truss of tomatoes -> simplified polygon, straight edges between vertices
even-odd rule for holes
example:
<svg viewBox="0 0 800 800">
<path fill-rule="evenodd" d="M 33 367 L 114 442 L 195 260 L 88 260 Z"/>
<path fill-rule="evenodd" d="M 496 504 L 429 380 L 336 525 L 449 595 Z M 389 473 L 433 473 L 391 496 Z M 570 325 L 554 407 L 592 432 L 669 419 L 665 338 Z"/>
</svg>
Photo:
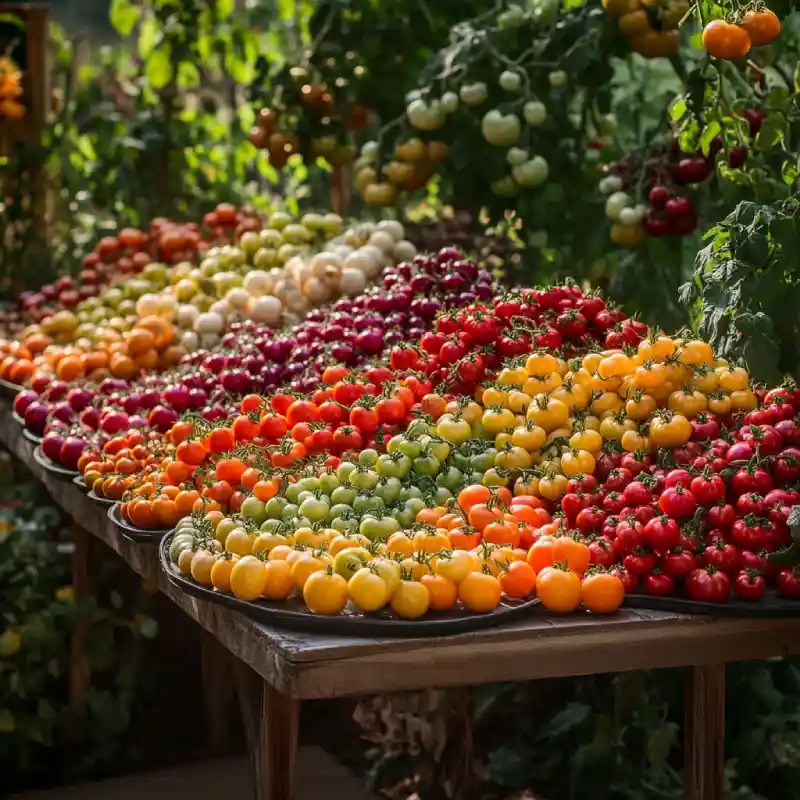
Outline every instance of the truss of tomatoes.
<svg viewBox="0 0 800 800">
<path fill-rule="evenodd" d="M 789 519 L 792 508 L 800 504 L 800 427 L 795 416 L 800 408 L 800 392 L 794 388 L 778 388 L 762 394 L 762 407 L 738 418 L 701 413 L 692 421 L 693 437 L 684 447 L 659 453 L 659 461 L 649 454 L 622 453 L 608 448 L 598 461 L 594 475 L 570 479 L 567 493 L 560 502 L 562 530 L 587 538 L 592 562 L 618 571 L 628 594 L 712 604 L 800 599 L 800 569 L 780 567 L 773 554 L 790 546 L 793 540 Z"/>
</svg>

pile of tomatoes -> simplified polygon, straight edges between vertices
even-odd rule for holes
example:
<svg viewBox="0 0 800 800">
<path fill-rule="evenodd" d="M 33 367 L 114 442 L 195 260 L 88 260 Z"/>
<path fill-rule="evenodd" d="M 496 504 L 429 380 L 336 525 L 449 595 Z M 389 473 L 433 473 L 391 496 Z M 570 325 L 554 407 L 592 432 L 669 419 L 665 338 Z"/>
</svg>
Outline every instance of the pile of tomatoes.
<svg viewBox="0 0 800 800">
<path fill-rule="evenodd" d="M 702 37 L 702 46 L 712 57 L 723 60 L 734 60 L 746 57 L 752 48 L 771 45 L 777 38 L 781 30 L 780 20 L 774 12 L 766 8 L 759 7 L 745 11 L 742 15 L 731 20 L 723 19 L 714 19 L 704 26 Z"/>
</svg>

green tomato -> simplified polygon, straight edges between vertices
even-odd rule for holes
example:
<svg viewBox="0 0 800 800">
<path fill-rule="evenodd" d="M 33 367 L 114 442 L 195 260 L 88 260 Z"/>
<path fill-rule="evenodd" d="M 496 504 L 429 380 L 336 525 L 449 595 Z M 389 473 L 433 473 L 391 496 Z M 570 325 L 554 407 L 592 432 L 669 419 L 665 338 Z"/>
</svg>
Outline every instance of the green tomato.
<svg viewBox="0 0 800 800">
<path fill-rule="evenodd" d="M 280 532 L 284 526 L 284 521 L 276 518 L 269 518 L 261 524 L 260 529 L 263 532 L 271 533 Z"/>
<path fill-rule="evenodd" d="M 298 494 L 294 502 L 299 505 L 307 499 L 316 497 L 315 492 L 308 490 L 301 490 Z"/>
<path fill-rule="evenodd" d="M 495 468 L 491 468 L 485 472 L 482 479 L 482 484 L 487 487 L 508 486 L 509 482 L 509 478 L 501 476 Z"/>
<path fill-rule="evenodd" d="M 352 533 L 358 531 L 358 523 L 353 519 L 345 519 L 341 517 L 336 517 L 329 522 L 331 528 L 341 533 Z"/>
<path fill-rule="evenodd" d="M 389 477 L 402 478 L 406 476 L 410 470 L 412 463 L 410 458 L 406 455 L 401 454 L 395 455 L 384 454 L 380 456 L 376 465 L 376 471 L 383 477 Z"/>
<path fill-rule="evenodd" d="M 431 428 L 427 423 L 422 420 L 416 420 L 411 422 L 407 429 L 406 434 L 407 437 L 419 437 L 432 434 Z"/>
<path fill-rule="evenodd" d="M 440 486 L 435 492 L 433 497 L 437 505 L 445 505 L 448 500 L 453 499 L 453 493 L 446 488 Z"/>
<path fill-rule="evenodd" d="M 340 481 L 334 473 L 329 473 L 325 472 L 319 478 L 320 487 L 326 494 L 330 494 L 340 486 Z"/>
<path fill-rule="evenodd" d="M 378 451 L 368 448 L 359 452 L 358 460 L 360 465 L 371 467 L 375 465 L 379 457 Z"/>
<path fill-rule="evenodd" d="M 356 470 L 350 477 L 351 484 L 359 489 L 373 489 L 377 484 L 379 480 L 379 476 L 378 473 L 372 470 Z"/>
<path fill-rule="evenodd" d="M 395 512 L 394 515 L 397 520 L 400 524 L 402 528 L 410 528 L 413 526 L 416 519 L 416 514 L 411 510 L 406 507 Z"/>
<path fill-rule="evenodd" d="M 481 420 L 477 420 L 472 427 L 472 437 L 489 441 L 493 441 L 496 435 L 486 430 L 483 425 Z"/>
<path fill-rule="evenodd" d="M 286 499 L 280 496 L 276 496 L 267 501 L 265 509 L 268 518 L 280 519 L 283 509 L 287 503 Z"/>
<path fill-rule="evenodd" d="M 351 548 L 342 551 L 335 556 L 332 567 L 334 571 L 348 580 L 360 569 L 365 566 L 365 560 Z"/>
<path fill-rule="evenodd" d="M 367 512 L 372 511 L 383 512 L 386 506 L 382 498 L 375 495 L 361 495 L 354 501 L 353 508 L 356 514 L 362 515 Z"/>
<path fill-rule="evenodd" d="M 281 513 L 281 520 L 287 521 L 295 519 L 298 515 L 298 506 L 294 503 L 288 503 L 284 507 Z"/>
<path fill-rule="evenodd" d="M 464 442 L 472 436 L 472 428 L 466 420 L 462 419 L 454 419 L 450 418 L 439 422 L 436 429 L 437 435 L 442 439 L 453 444 L 460 444 Z"/>
<path fill-rule="evenodd" d="M 191 549 L 194 543 L 194 537 L 190 534 L 186 533 L 176 535 L 171 542 L 169 554 L 171 563 L 177 563 L 181 553 L 185 550 Z"/>
<path fill-rule="evenodd" d="M 404 507 L 409 510 L 413 513 L 415 518 L 418 513 L 426 507 L 426 503 L 423 499 L 414 497 L 415 498 L 411 498 L 405 502 Z"/>
<path fill-rule="evenodd" d="M 215 531 L 215 538 L 223 543 L 230 532 L 238 526 L 238 525 L 233 519 L 225 517 L 219 522 Z"/>
<path fill-rule="evenodd" d="M 333 503 L 351 505 L 355 500 L 358 494 L 356 489 L 349 486 L 338 486 L 331 492 L 330 496 Z"/>
<path fill-rule="evenodd" d="M 441 467 L 441 462 L 434 456 L 428 452 L 413 460 L 413 469 L 416 474 L 422 476 L 428 476 L 432 477 L 437 475 Z"/>
<path fill-rule="evenodd" d="M 459 450 L 454 450 L 452 454 L 451 461 L 454 466 L 463 472 L 470 469 L 470 456 Z"/>
<path fill-rule="evenodd" d="M 297 503 L 301 493 L 308 490 L 300 484 L 300 482 L 290 484 L 286 487 L 285 494 L 286 498 L 290 503 L 295 504 Z"/>
<path fill-rule="evenodd" d="M 404 500 L 415 499 L 422 499 L 424 495 L 420 487 L 415 485 L 404 488 Z"/>
<path fill-rule="evenodd" d="M 438 439 L 432 439 L 428 445 L 428 449 L 432 455 L 434 455 L 440 462 L 444 462 L 449 456 L 452 451 L 451 445 L 446 441 Z"/>
<path fill-rule="evenodd" d="M 473 470 L 483 473 L 494 466 L 496 457 L 498 453 L 497 449 L 493 447 L 489 447 L 484 453 L 473 455 L 470 460 L 471 466 Z"/>
<path fill-rule="evenodd" d="M 311 520 L 313 522 L 328 520 L 331 508 L 329 504 L 321 499 L 312 496 L 303 501 L 299 507 L 299 513 Z"/>
<path fill-rule="evenodd" d="M 309 476 L 302 479 L 298 481 L 298 485 L 302 486 L 303 489 L 311 491 L 316 491 L 321 488 L 321 483 L 320 479 L 314 476 Z"/>
<path fill-rule="evenodd" d="M 267 519 L 266 504 L 252 495 L 244 500 L 239 513 L 246 519 L 252 520 L 259 525 Z"/>
<path fill-rule="evenodd" d="M 407 456 L 412 459 L 418 457 L 422 450 L 422 445 L 419 441 L 409 439 L 402 435 L 398 434 L 390 439 L 387 445 L 387 453 L 399 452 Z"/>
<path fill-rule="evenodd" d="M 336 471 L 337 476 L 341 482 L 347 481 L 356 469 L 356 465 L 348 461 L 341 462 Z"/>
<path fill-rule="evenodd" d="M 331 518 L 348 514 L 352 514 L 354 510 L 351 505 L 353 504 L 337 503 L 331 506 L 329 515 Z"/>
<path fill-rule="evenodd" d="M 402 488 L 402 483 L 397 477 L 390 477 L 380 483 L 374 490 L 376 495 L 382 498 L 387 505 L 395 502 L 399 499 Z"/>
<path fill-rule="evenodd" d="M 463 473 L 455 467 L 449 466 L 437 476 L 436 481 L 438 486 L 446 488 L 453 492 L 461 487 L 463 480 Z"/>
<path fill-rule="evenodd" d="M 483 477 L 483 473 L 476 471 L 472 471 L 466 474 L 465 485 L 478 485 L 482 483 Z"/>
</svg>

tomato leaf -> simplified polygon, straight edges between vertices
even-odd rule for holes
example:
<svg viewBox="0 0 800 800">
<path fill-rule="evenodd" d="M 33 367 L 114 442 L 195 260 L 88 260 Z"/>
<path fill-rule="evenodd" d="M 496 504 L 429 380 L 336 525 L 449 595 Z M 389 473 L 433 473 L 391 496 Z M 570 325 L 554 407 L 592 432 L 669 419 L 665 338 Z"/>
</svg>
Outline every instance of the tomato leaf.
<svg viewBox="0 0 800 800">
<path fill-rule="evenodd" d="M 591 707 L 582 703 L 573 702 L 569 704 L 562 710 L 555 715 L 549 722 L 539 729 L 537 737 L 538 740 L 548 739 L 562 736 L 583 723 L 588 717 L 591 712 Z"/>
</svg>

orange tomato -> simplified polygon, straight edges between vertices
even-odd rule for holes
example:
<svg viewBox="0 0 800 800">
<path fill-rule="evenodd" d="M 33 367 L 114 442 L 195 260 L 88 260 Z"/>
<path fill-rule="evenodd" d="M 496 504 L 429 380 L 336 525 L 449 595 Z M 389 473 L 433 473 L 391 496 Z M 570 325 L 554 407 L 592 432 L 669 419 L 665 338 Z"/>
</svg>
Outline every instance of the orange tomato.
<svg viewBox="0 0 800 800">
<path fill-rule="evenodd" d="M 568 569 L 563 569 L 557 566 L 552 566 L 544 569 L 538 573 L 536 581 L 536 591 L 542 605 L 549 610 L 561 613 L 567 613 L 576 610 L 581 602 L 581 582 L 578 574 Z"/>
<path fill-rule="evenodd" d="M 624 599 L 625 593 L 624 586 L 620 578 L 613 574 L 602 572 L 596 572 L 584 578 L 581 587 L 581 598 L 584 605 L 588 610 L 594 613 L 612 613 L 620 607 Z"/>
<path fill-rule="evenodd" d="M 458 585 L 452 580 L 443 576 L 434 574 L 425 574 L 420 578 L 420 582 L 428 590 L 429 598 L 429 608 L 435 610 L 445 610 L 453 607 L 458 597 Z"/>
<path fill-rule="evenodd" d="M 499 580 L 502 592 L 509 597 L 518 598 L 528 597 L 535 589 L 537 575 L 533 568 L 525 561 L 515 561 L 505 570 L 500 573 Z"/>
<path fill-rule="evenodd" d="M 489 524 L 503 518 L 503 512 L 495 506 L 489 506 L 485 503 L 478 503 L 469 510 L 468 517 L 468 521 L 471 526 L 482 532 Z"/>
<path fill-rule="evenodd" d="M 458 585 L 458 598 L 468 610 L 479 613 L 487 613 L 495 609 L 500 603 L 502 596 L 501 586 L 499 580 L 493 576 L 482 572 L 470 572 Z"/>
<path fill-rule="evenodd" d="M 458 496 L 458 504 L 467 514 L 475 505 L 484 504 L 492 497 L 491 489 L 482 485 L 472 485 L 462 489 Z"/>
</svg>

